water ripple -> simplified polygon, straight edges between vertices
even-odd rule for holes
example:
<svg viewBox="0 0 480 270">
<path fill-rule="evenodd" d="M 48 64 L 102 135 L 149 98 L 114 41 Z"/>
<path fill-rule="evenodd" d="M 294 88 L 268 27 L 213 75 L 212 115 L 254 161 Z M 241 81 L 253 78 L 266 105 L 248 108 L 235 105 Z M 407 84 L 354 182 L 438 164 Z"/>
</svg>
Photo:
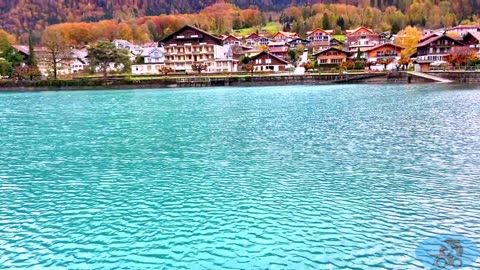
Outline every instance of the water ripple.
<svg viewBox="0 0 480 270">
<path fill-rule="evenodd" d="M 146 91 L 92 91 L 0 94 L 0 269 L 403 269 L 419 269 L 423 266 L 415 257 L 416 246 L 426 238 L 437 234 L 458 233 L 480 244 L 480 90 L 437 85 L 405 86 L 352 86 L 273 87 L 241 89 L 224 88 L 195 90 Z M 472 269 L 480 268 L 479 262 Z"/>
</svg>

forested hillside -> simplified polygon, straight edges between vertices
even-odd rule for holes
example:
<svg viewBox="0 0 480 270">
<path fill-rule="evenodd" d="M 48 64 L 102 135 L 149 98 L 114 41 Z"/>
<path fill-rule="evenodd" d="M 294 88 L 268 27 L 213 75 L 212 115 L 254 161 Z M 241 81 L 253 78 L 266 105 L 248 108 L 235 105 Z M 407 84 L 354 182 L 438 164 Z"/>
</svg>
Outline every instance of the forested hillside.
<svg viewBox="0 0 480 270">
<path fill-rule="evenodd" d="M 339 15 L 336 6 L 344 12 L 346 6 L 355 9 L 351 16 L 360 18 L 349 19 L 349 14 L 345 14 L 340 21 L 349 26 L 361 23 L 377 28 L 398 30 L 407 24 L 413 24 L 430 27 L 440 27 L 458 23 L 464 20 L 476 21 L 480 8 L 480 0 L 349 0 L 258 0 L 232 0 L 228 2 L 240 8 L 257 9 L 262 12 L 262 22 L 271 19 L 285 23 L 300 30 L 318 25 L 318 20 L 326 16 L 332 27 L 336 25 Z M 39 34 L 49 25 L 65 22 L 95 22 L 112 19 L 117 22 L 127 22 L 132 28 L 134 18 L 157 16 L 161 14 L 192 14 L 200 11 L 209 6 L 219 2 L 218 0 L 177 0 L 173 1 L 159 0 L 15 0 L 0 0 L 0 27 L 17 36 L 22 41 L 26 40 L 29 32 Z M 216 32 L 229 31 L 228 27 L 235 28 L 235 21 L 228 23 L 218 22 L 223 18 L 217 18 L 207 28 Z M 375 24 L 379 17 L 384 18 L 389 15 L 389 21 L 380 21 L 381 25 Z M 152 38 L 151 33 L 146 33 Z"/>
</svg>

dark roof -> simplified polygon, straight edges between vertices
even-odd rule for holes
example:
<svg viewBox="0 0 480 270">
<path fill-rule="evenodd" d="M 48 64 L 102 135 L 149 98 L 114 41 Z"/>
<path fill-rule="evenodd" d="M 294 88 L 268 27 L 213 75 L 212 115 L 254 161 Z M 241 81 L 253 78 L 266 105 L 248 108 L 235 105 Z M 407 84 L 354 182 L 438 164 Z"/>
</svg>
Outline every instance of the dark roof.
<svg viewBox="0 0 480 270">
<path fill-rule="evenodd" d="M 200 32 L 211 37 L 211 38 L 215 39 L 219 41 L 219 43 L 223 43 L 223 41 L 222 39 L 211 34 L 206 31 L 188 24 L 178 30 L 160 40 L 160 42 L 162 42 L 167 39 L 172 38 L 170 37 L 174 36 L 188 28 L 190 28 Z"/>
<path fill-rule="evenodd" d="M 445 38 L 450 39 L 450 40 L 455 42 L 460 45 L 464 45 L 457 39 L 453 38 L 446 35 L 441 35 L 439 36 L 434 36 L 427 39 L 420 43 L 415 47 L 419 48 L 417 47 L 423 47 L 429 45 L 429 44 L 438 40 L 442 38 Z"/>
<path fill-rule="evenodd" d="M 252 60 L 254 60 L 261 56 L 261 55 L 266 54 L 270 57 L 271 57 L 286 64 L 289 64 L 289 62 L 281 58 L 267 52 L 263 51 L 262 52 L 258 54 L 251 57 Z"/>
<path fill-rule="evenodd" d="M 480 32 L 467 32 L 469 33 L 465 34 L 464 39 L 465 39 L 469 36 L 471 36 L 477 40 L 478 41 L 480 41 Z"/>
<path fill-rule="evenodd" d="M 300 40 L 306 42 L 308 42 L 309 44 L 310 41 L 306 39 L 302 38 L 297 38 L 293 39 L 290 41 L 286 43 L 293 43 L 295 41 Z"/>
<path fill-rule="evenodd" d="M 330 47 L 330 48 L 325 49 L 318 52 L 313 55 L 314 56 L 316 56 L 320 54 L 328 51 L 333 50 L 344 53 L 348 55 L 348 52 L 334 47 Z"/>
</svg>

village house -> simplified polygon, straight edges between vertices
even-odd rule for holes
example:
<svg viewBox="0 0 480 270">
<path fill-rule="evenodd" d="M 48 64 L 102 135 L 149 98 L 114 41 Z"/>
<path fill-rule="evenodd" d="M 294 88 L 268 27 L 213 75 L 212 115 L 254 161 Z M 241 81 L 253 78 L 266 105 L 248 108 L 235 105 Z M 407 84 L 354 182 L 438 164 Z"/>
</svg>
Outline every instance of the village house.
<svg viewBox="0 0 480 270">
<path fill-rule="evenodd" d="M 288 61 L 285 60 L 267 52 L 262 52 L 258 54 L 251 57 L 251 62 L 254 63 L 254 70 L 257 71 L 265 71 L 282 72 L 286 71 L 289 65 L 290 65 Z"/>
<path fill-rule="evenodd" d="M 448 34 L 452 34 L 457 36 L 462 37 L 468 33 L 475 33 L 480 32 L 480 27 L 477 25 L 459 25 L 447 29 L 444 31 Z"/>
<path fill-rule="evenodd" d="M 296 38 L 286 43 L 287 46 L 291 48 L 295 48 L 300 44 L 306 48 L 309 47 L 311 42 L 309 40 L 300 38 Z"/>
<path fill-rule="evenodd" d="M 259 46 L 260 45 L 268 45 L 268 44 L 271 40 L 271 39 L 262 35 L 255 33 L 253 33 L 248 35 L 243 38 L 244 43 L 246 46 L 255 47 Z"/>
<path fill-rule="evenodd" d="M 319 51 L 313 55 L 317 61 L 318 66 L 335 66 L 341 63 L 346 62 L 349 56 L 349 53 L 341 49 L 333 47 Z"/>
<path fill-rule="evenodd" d="M 312 31 L 308 31 L 307 34 L 306 32 L 307 38 L 310 42 L 311 47 L 313 47 L 315 51 L 319 51 L 324 50 L 330 47 L 331 47 L 330 40 L 331 42 L 333 30 L 325 30 L 318 28 Z"/>
<path fill-rule="evenodd" d="M 429 71 L 431 63 L 432 64 L 440 63 L 444 61 L 446 56 L 454 51 L 454 50 L 464 48 L 464 44 L 459 40 L 444 34 L 442 35 L 438 35 L 434 34 L 425 38 L 424 37 L 417 46 L 416 58 L 415 63 L 417 64 L 416 69 L 423 71 Z"/>
<path fill-rule="evenodd" d="M 163 47 L 147 47 L 142 49 L 143 51 L 140 56 L 140 60 L 135 64 L 131 66 L 132 74 L 136 75 L 143 74 L 155 74 L 159 73 L 159 69 L 164 65 L 165 56 Z"/>
<path fill-rule="evenodd" d="M 466 34 L 465 34 L 463 38 L 463 41 L 465 45 L 471 48 L 475 48 L 478 54 L 480 55 L 480 32 L 470 32 Z"/>
<path fill-rule="evenodd" d="M 223 40 L 205 31 L 190 25 L 185 26 L 161 40 L 161 42 L 164 46 L 165 50 L 165 65 L 171 67 L 174 71 L 193 72 L 192 67 L 193 64 L 206 64 L 208 69 L 204 72 L 230 72 L 237 71 L 238 61 L 232 57 L 233 53 L 229 45 L 223 45 Z"/>
<path fill-rule="evenodd" d="M 374 47 L 366 51 L 366 56 L 367 62 L 376 63 L 376 65 L 372 66 L 371 65 L 371 69 L 378 70 L 382 70 L 385 68 L 383 64 L 379 63 L 383 60 L 387 59 L 393 62 L 387 65 L 387 70 L 391 70 L 396 68 L 396 63 L 400 58 L 400 53 L 403 49 L 403 47 L 390 43 L 384 43 L 386 44 L 381 44 Z"/>
<path fill-rule="evenodd" d="M 225 45 L 241 45 L 241 39 L 232 35 L 227 35 L 229 36 L 225 36 L 222 38 L 224 46 Z"/>
<path fill-rule="evenodd" d="M 128 41 L 120 39 L 116 39 L 112 41 L 112 42 L 115 47 L 121 49 L 125 49 L 129 51 L 130 53 L 130 59 L 133 63 L 136 59 L 138 55 L 139 56 L 142 53 L 143 49 L 141 46 L 135 45 L 131 43 Z M 153 46 L 158 46 L 158 43 L 154 42 Z"/>
<path fill-rule="evenodd" d="M 296 33 L 292 32 L 278 31 L 272 38 L 272 40 L 278 42 L 285 42 L 285 43 L 297 38 L 299 38 L 299 35 Z"/>
<path fill-rule="evenodd" d="M 286 44 L 285 42 L 279 41 L 277 42 L 270 42 L 268 45 L 268 52 L 271 54 L 284 59 L 288 56 L 287 55 L 289 48 Z"/>
<path fill-rule="evenodd" d="M 346 30 L 346 41 L 344 45 L 349 52 L 356 53 L 360 49 L 361 52 L 364 52 L 380 44 L 380 39 L 379 34 L 376 33 L 371 29 L 364 27 L 360 27 L 352 30 Z"/>
<path fill-rule="evenodd" d="M 86 48 L 80 49 L 70 49 L 63 53 L 58 55 L 58 60 L 56 64 L 58 76 L 67 75 L 71 75 L 83 72 L 85 68 L 88 64 L 88 60 L 87 56 L 88 52 Z M 35 55 L 37 62 L 37 66 L 41 74 L 46 77 L 51 75 L 53 71 L 53 64 L 50 56 L 46 47 L 39 46 L 35 46 L 34 49 Z M 25 45 L 13 45 L 14 49 L 16 49 L 24 58 L 24 60 L 28 60 L 30 56 L 29 46 Z"/>
</svg>

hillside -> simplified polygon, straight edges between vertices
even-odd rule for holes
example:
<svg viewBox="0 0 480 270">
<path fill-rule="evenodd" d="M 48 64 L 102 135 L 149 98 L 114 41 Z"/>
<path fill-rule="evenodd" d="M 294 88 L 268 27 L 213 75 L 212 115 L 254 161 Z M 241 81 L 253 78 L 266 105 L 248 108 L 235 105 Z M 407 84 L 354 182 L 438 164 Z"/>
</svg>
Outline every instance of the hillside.
<svg viewBox="0 0 480 270">
<path fill-rule="evenodd" d="M 18 0 L 14 1 L 8 0 L 0 0 L 0 27 L 17 36 L 22 40 L 26 40 L 27 33 L 32 32 L 38 35 L 49 25 L 65 22 L 94 22 L 109 19 L 128 20 L 145 16 L 154 16 L 162 14 L 180 14 L 195 13 L 219 1 L 215 0 L 177 0 L 173 1 L 159 0 Z M 440 0 L 330 0 L 323 1 L 319 0 L 232 0 L 228 1 L 241 8 L 256 7 L 265 12 L 274 11 L 278 14 L 285 8 L 292 5 L 301 6 L 319 3 L 328 4 L 332 3 L 352 5 L 362 7 L 371 7 L 386 12 L 397 10 L 409 16 L 406 23 L 425 24 L 436 12 L 439 16 L 448 14 L 449 20 L 458 23 L 465 19 L 476 21 L 480 6 L 480 0 L 454 0 L 450 1 Z"/>
</svg>

